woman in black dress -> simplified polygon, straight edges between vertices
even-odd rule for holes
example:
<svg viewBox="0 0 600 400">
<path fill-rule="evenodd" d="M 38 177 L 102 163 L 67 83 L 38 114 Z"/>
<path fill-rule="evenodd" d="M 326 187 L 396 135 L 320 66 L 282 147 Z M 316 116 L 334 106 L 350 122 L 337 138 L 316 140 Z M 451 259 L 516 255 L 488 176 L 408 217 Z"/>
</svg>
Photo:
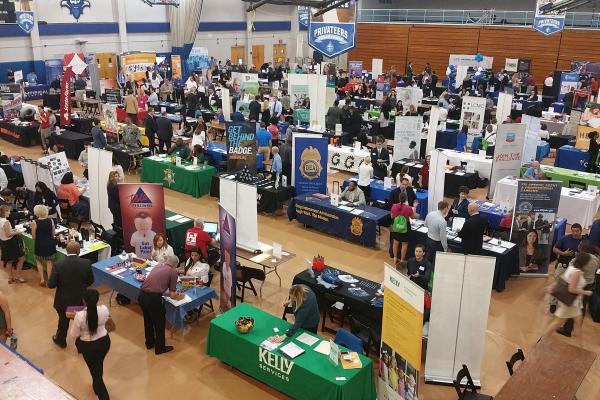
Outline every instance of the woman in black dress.
<svg viewBox="0 0 600 400">
<path fill-rule="evenodd" d="M 37 270 L 40 276 L 40 286 L 46 286 L 46 280 L 44 276 L 44 268 L 43 263 L 46 262 L 47 277 L 50 277 L 53 265 L 53 259 L 56 252 L 55 235 L 55 228 L 54 221 L 48 217 L 49 209 L 43 205 L 36 205 L 34 208 L 34 216 L 37 218 L 31 222 L 31 232 L 34 243 L 34 253 L 36 257 Z"/>
<path fill-rule="evenodd" d="M 588 134 L 589 141 L 589 145 L 588 152 L 589 158 L 586 170 L 587 172 L 596 173 L 597 171 L 597 161 L 598 155 L 600 148 L 600 146 L 597 141 L 598 137 L 598 132 L 593 131 Z"/>
<path fill-rule="evenodd" d="M 0 265 L 4 267 L 8 265 L 9 276 L 8 283 L 10 284 L 18 281 L 22 283 L 26 281 L 22 276 L 22 269 L 24 261 L 24 253 L 21 245 L 21 241 L 19 234 L 25 231 L 13 228 L 9 219 L 11 207 L 7 205 L 2 205 L 0 208 L 0 245 L 1 253 Z M 14 269 L 16 269 L 16 274 L 14 273 Z"/>
<path fill-rule="evenodd" d="M 118 189 L 119 175 L 118 171 L 110 171 L 107 186 L 108 202 L 108 206 L 113 216 L 113 225 L 118 227 L 122 226 L 119 195 Z"/>
<path fill-rule="evenodd" d="M 45 205 L 48 209 L 48 215 L 53 218 L 56 218 L 57 214 L 57 208 L 59 204 L 58 199 L 55 193 L 48 188 L 44 182 L 38 181 L 35 185 L 35 189 L 33 206 L 40 205 Z"/>
</svg>

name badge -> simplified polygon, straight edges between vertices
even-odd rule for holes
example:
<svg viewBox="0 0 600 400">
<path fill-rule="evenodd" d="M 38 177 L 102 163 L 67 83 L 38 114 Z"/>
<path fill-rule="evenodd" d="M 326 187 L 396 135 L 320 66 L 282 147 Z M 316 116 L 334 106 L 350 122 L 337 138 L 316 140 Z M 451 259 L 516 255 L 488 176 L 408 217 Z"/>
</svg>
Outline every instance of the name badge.
<svg viewBox="0 0 600 400">
<path fill-rule="evenodd" d="M 424 266 L 420 266 L 419 269 L 419 271 L 425 271 L 425 267 Z"/>
</svg>

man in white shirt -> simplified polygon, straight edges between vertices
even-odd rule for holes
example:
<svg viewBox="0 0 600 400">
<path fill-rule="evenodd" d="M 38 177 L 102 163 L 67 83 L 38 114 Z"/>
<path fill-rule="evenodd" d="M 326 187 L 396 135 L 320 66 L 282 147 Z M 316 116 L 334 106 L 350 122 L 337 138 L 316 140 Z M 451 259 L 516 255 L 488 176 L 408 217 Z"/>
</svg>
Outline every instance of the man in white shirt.
<svg viewBox="0 0 600 400">
<path fill-rule="evenodd" d="M 347 201 L 353 205 L 365 205 L 366 203 L 365 197 L 363 192 L 357 185 L 357 181 L 350 181 L 348 187 L 342 192 L 341 196 L 341 200 Z"/>
<path fill-rule="evenodd" d="M 151 77 L 150 80 L 150 84 L 152 88 L 156 90 L 160 87 L 160 83 L 162 82 L 162 78 L 155 72 L 153 72 Z"/>
<path fill-rule="evenodd" d="M 154 88 L 150 88 L 150 96 L 149 94 L 147 103 L 149 106 L 158 107 L 159 99 L 155 89 Z"/>
<path fill-rule="evenodd" d="M 424 225 L 428 230 L 427 236 L 426 251 L 427 256 L 430 262 L 434 263 L 435 261 L 436 252 L 439 251 L 444 252 L 449 250 L 446 233 L 447 222 L 445 218 L 449 210 L 449 204 L 444 201 L 439 201 L 437 211 L 432 211 L 426 216 Z"/>
<path fill-rule="evenodd" d="M 273 102 L 271 105 L 271 115 L 278 118 L 278 119 L 282 112 L 282 107 L 283 107 L 281 102 L 278 97 L 274 97 Z"/>
</svg>

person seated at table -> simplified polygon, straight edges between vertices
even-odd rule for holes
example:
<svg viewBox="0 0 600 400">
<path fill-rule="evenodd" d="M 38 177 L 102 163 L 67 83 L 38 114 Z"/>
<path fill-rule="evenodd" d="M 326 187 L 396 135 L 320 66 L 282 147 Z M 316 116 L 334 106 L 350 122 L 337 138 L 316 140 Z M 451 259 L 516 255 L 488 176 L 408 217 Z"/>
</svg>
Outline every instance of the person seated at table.
<svg viewBox="0 0 600 400">
<path fill-rule="evenodd" d="M 287 330 L 284 335 L 272 337 L 269 340 L 280 343 L 293 336 L 299 328 L 315 333 L 317 333 L 320 317 L 320 313 L 316 295 L 308 286 L 297 284 L 291 287 L 289 291 L 289 299 L 284 303 L 284 307 L 291 306 L 295 319 L 294 324 Z"/>
<path fill-rule="evenodd" d="M 411 229 L 410 224 L 410 219 L 418 217 L 415 209 L 407 204 L 407 198 L 406 193 L 400 193 L 398 199 L 398 203 L 393 204 L 390 211 L 392 222 L 390 229 L 392 241 L 392 252 L 395 266 L 399 261 L 405 261 L 407 252 L 410 233 Z M 398 260 L 398 249 L 400 246 L 401 242 L 400 257 Z"/>
<path fill-rule="evenodd" d="M 403 115 L 403 105 L 402 100 L 398 100 L 396 103 L 395 109 L 396 115 Z"/>
<path fill-rule="evenodd" d="M 57 75 L 55 79 L 50 83 L 50 88 L 52 89 L 56 92 L 60 92 L 61 88 L 61 76 L 59 75 Z M 51 92 L 50 94 L 52 94 Z"/>
<path fill-rule="evenodd" d="M 538 91 L 537 86 L 533 86 L 532 90 L 531 90 L 529 95 L 527 99 L 527 101 L 537 101 L 538 99 Z"/>
<path fill-rule="evenodd" d="M 468 196 L 469 192 L 469 188 L 465 186 L 459 186 L 459 197 L 454 200 L 451 206 L 451 209 L 449 215 L 450 218 L 455 217 L 461 217 L 465 219 L 469 217 L 468 208 L 469 203 Z"/>
<path fill-rule="evenodd" d="M 540 125 L 540 129 L 538 132 L 538 137 L 543 140 L 548 141 L 550 137 L 550 135 L 546 124 L 545 123 L 541 123 Z"/>
<path fill-rule="evenodd" d="M 184 161 L 193 161 L 195 157 L 197 159 L 197 163 L 200 164 L 204 162 L 204 150 L 200 145 L 196 144 L 197 145 L 194 145 L 189 155 Z"/>
<path fill-rule="evenodd" d="M 174 256 L 174 252 L 172 247 L 167 243 L 167 241 L 162 233 L 157 233 L 153 239 L 153 246 L 151 255 L 151 259 L 160 263 L 166 262 L 168 258 L 166 257 Z"/>
<path fill-rule="evenodd" d="M 203 149 L 208 146 L 207 140 L 206 129 L 201 129 L 197 126 L 192 137 L 192 139 L 191 144 L 193 149 L 196 145 L 198 145 Z"/>
<path fill-rule="evenodd" d="M 527 179 L 536 180 L 542 180 L 546 179 L 546 177 L 542 169 L 541 169 L 539 161 L 535 160 L 532 164 L 532 166 L 528 168 L 525 172 L 523 176 L 523 178 Z"/>
<path fill-rule="evenodd" d="M 182 123 L 183 127 L 178 131 L 179 135 L 187 137 L 191 137 L 193 135 L 194 129 L 190 123 L 188 122 L 186 118 L 182 118 Z"/>
<path fill-rule="evenodd" d="M 33 198 L 33 207 L 39 205 L 43 205 L 47 207 L 49 216 L 56 219 L 57 213 L 57 208 L 59 204 L 58 198 L 54 192 L 48 188 L 46 184 L 42 181 L 38 181 L 35 185 L 35 190 Z"/>
<path fill-rule="evenodd" d="M 106 136 L 100 125 L 99 120 L 94 118 L 92 121 L 93 126 L 90 133 L 93 139 L 92 145 L 94 148 L 103 149 L 107 146 L 107 141 Z"/>
<path fill-rule="evenodd" d="M 125 121 L 126 124 L 123 128 L 123 143 L 128 146 L 138 148 L 140 147 L 139 143 L 139 139 L 141 135 L 139 129 L 133 122 L 132 117 L 127 117 Z"/>
<path fill-rule="evenodd" d="M 190 250 L 189 256 L 184 265 L 177 268 L 177 272 L 181 275 L 194 277 L 200 280 L 205 284 L 208 282 L 210 269 L 209 265 L 202 256 L 202 251 L 198 248 L 194 248 Z"/>
<path fill-rule="evenodd" d="M 75 184 L 72 172 L 67 172 L 61 180 L 61 183 L 58 189 L 57 194 L 58 199 L 64 201 L 60 203 L 60 208 L 65 209 L 69 206 L 75 215 L 81 218 L 87 218 L 89 214 L 89 204 L 84 200 L 80 198 L 82 193 Z"/>
<path fill-rule="evenodd" d="M 188 159 L 191 153 L 191 151 L 189 147 L 186 143 L 184 143 L 182 138 L 177 138 L 176 142 L 175 143 L 170 149 L 168 153 L 173 155 L 177 155 L 183 160 L 184 160 Z"/>
<path fill-rule="evenodd" d="M 418 116 L 418 113 L 414 105 L 412 104 L 410 104 L 406 113 L 405 116 Z"/>
<path fill-rule="evenodd" d="M 401 193 L 405 193 L 407 197 L 406 201 L 408 205 L 412 205 L 413 207 L 417 207 L 418 203 L 416 199 L 416 195 L 414 190 L 410 183 L 409 179 L 405 177 L 401 177 L 398 187 L 391 191 L 390 195 L 388 199 L 389 203 L 393 205 L 399 202 L 399 197 Z"/>
<path fill-rule="evenodd" d="M 587 166 L 585 171 L 592 173 L 596 173 L 598 170 L 597 166 L 598 164 L 598 155 L 600 148 L 598 141 L 598 132 L 593 131 L 588 133 L 589 142 L 588 153 L 589 157 Z"/>
<path fill-rule="evenodd" d="M 513 209 L 511 208 L 508 212 L 501 220 L 499 224 L 499 227 L 506 229 L 511 229 L 513 222 Z"/>
<path fill-rule="evenodd" d="M 217 111 L 217 112 L 214 118 L 216 120 L 220 123 L 224 123 L 225 122 L 225 118 L 224 117 L 222 108 L 218 108 Z"/>
<path fill-rule="evenodd" d="M 370 195 L 370 184 L 373 177 L 373 168 L 371 164 L 371 160 L 370 156 L 364 157 L 363 163 L 359 166 L 358 173 L 358 183 L 357 181 L 358 186 L 363 192 L 367 199 Z"/>
<path fill-rule="evenodd" d="M 413 181 L 413 177 L 409 175 L 410 168 L 406 165 L 402 165 L 400 172 L 396 175 L 396 182 L 399 186 L 400 185 L 402 178 L 406 178 L 408 181 L 408 186 L 412 186 Z"/>
<path fill-rule="evenodd" d="M 384 146 L 385 140 L 383 136 L 378 136 L 376 139 L 376 148 L 372 149 L 370 153 L 371 160 L 373 164 L 374 176 L 379 179 L 383 180 L 383 178 L 387 176 L 387 168 L 389 164 L 389 154 L 388 150 Z"/>
<path fill-rule="evenodd" d="M 428 285 L 433 271 L 433 266 L 425 256 L 426 252 L 425 245 L 421 244 L 416 244 L 414 252 L 414 257 L 407 259 L 407 273 L 411 280 L 425 290 L 428 290 Z"/>
<path fill-rule="evenodd" d="M 89 144 L 86 144 L 84 148 L 81 152 L 78 158 L 78 161 L 80 165 L 84 168 L 83 175 L 87 180 L 88 178 L 88 150 Z"/>
<path fill-rule="evenodd" d="M 467 125 L 463 125 L 460 132 L 457 134 L 456 141 L 456 145 L 455 150 L 459 152 L 466 152 L 467 143 L 468 127 Z"/>
<path fill-rule="evenodd" d="M 429 165 L 431 156 L 427 155 L 425 158 L 425 162 L 422 168 L 418 171 L 420 187 L 424 189 L 428 189 L 429 173 L 430 165 Z"/>
<path fill-rule="evenodd" d="M 191 250 L 196 248 L 200 249 L 203 258 L 212 266 L 220 257 L 218 251 L 219 245 L 208 233 L 204 231 L 204 221 L 199 218 L 195 218 L 193 227 L 187 230 L 185 235 L 184 248 L 186 257 L 189 257 Z"/>
<path fill-rule="evenodd" d="M 522 240 L 519 250 L 519 269 L 523 272 L 538 271 L 540 267 L 542 267 L 546 259 L 546 255 L 542 249 L 538 242 L 538 234 L 536 230 L 529 230 Z"/>
<path fill-rule="evenodd" d="M 419 149 L 416 148 L 417 144 L 416 141 L 411 141 L 409 144 L 409 152 L 410 150 L 408 157 L 411 160 L 417 160 L 420 158 L 419 155 Z"/>
<path fill-rule="evenodd" d="M 346 201 L 354 205 L 365 205 L 366 203 L 364 192 L 359 188 L 356 181 L 350 181 L 348 187 L 341 193 L 340 200 Z"/>
<path fill-rule="evenodd" d="M 245 120 L 245 118 L 243 114 L 244 108 L 243 106 L 240 106 L 238 111 L 231 113 L 231 121 L 236 122 L 244 122 Z"/>
</svg>

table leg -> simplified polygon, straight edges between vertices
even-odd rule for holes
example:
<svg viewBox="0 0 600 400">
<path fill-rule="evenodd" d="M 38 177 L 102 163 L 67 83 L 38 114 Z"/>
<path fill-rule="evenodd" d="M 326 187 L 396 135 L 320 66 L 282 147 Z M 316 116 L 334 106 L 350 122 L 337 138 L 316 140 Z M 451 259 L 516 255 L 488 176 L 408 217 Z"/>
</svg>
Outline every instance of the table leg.
<svg viewBox="0 0 600 400">
<path fill-rule="evenodd" d="M 109 299 L 109 307 L 112 307 L 112 298 L 114 294 L 115 290 L 114 292 L 114 289 L 113 289 L 110 294 Z"/>
<path fill-rule="evenodd" d="M 279 274 L 278 273 L 277 266 L 275 266 L 274 269 L 274 271 L 279 280 L 279 285 L 281 288 L 282 284 L 282 280 Z"/>
<path fill-rule="evenodd" d="M 264 283 L 266 280 L 266 275 L 268 274 L 265 266 L 261 266 L 263 267 L 263 271 L 265 274 L 265 278 L 261 283 L 259 290 L 260 297 L 262 298 L 262 291 Z"/>
</svg>

